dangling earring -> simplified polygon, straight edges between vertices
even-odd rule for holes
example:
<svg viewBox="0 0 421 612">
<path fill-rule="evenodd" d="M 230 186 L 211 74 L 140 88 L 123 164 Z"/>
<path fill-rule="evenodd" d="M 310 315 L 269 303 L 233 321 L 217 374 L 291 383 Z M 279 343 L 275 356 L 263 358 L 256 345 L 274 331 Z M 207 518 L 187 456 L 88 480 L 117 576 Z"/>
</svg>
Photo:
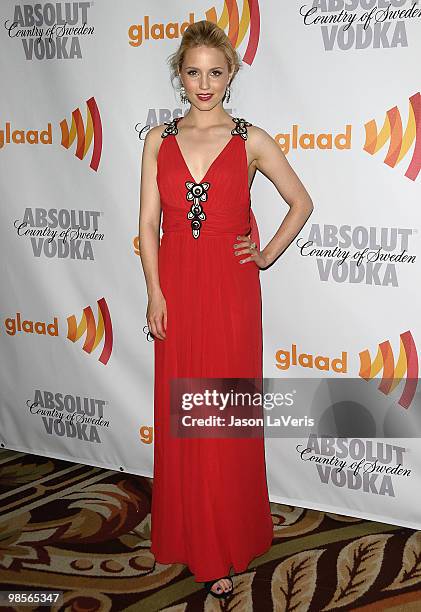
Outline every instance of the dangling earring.
<svg viewBox="0 0 421 612">
<path fill-rule="evenodd" d="M 181 86 L 180 91 L 180 99 L 183 104 L 188 103 L 188 98 L 186 94 L 186 91 L 184 86 Z"/>
<path fill-rule="evenodd" d="M 230 86 L 228 85 L 226 89 L 225 95 L 224 98 L 224 102 L 225 100 L 228 104 L 230 97 Z"/>
</svg>

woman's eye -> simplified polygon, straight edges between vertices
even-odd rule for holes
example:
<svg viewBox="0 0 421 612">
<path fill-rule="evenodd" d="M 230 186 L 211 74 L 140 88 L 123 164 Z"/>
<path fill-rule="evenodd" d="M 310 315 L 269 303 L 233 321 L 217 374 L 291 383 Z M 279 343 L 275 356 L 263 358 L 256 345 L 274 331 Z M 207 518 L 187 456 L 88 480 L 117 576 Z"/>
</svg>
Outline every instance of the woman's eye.
<svg viewBox="0 0 421 612">
<path fill-rule="evenodd" d="M 197 72 L 196 70 L 191 70 L 186 73 L 190 76 L 192 76 L 198 73 Z M 216 76 L 220 76 L 222 73 L 221 71 L 217 70 L 213 71 L 212 74 Z"/>
</svg>

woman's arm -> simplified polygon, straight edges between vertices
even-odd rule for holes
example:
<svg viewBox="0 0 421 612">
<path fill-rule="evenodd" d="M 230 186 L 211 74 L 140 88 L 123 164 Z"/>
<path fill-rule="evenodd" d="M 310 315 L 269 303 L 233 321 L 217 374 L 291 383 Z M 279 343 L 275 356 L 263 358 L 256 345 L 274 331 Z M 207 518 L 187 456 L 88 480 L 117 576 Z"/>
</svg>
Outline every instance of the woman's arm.
<svg viewBox="0 0 421 612">
<path fill-rule="evenodd" d="M 283 152 L 271 136 L 264 130 L 253 125 L 248 129 L 250 145 L 249 149 L 252 156 L 254 165 L 273 183 L 282 197 L 290 208 L 272 239 L 261 252 L 269 265 L 285 250 L 301 230 L 314 208 L 311 198 L 304 186 L 287 160 Z"/>
<path fill-rule="evenodd" d="M 160 196 L 156 180 L 157 166 L 157 154 L 162 140 L 160 135 L 162 130 L 160 125 L 149 130 L 146 136 L 143 149 L 141 168 L 140 202 L 139 217 L 139 245 L 141 261 L 145 277 L 148 296 L 148 307 L 146 316 L 151 333 L 156 337 L 164 340 L 167 323 L 167 314 L 165 300 L 161 290 L 158 269 L 158 257 L 161 209 Z"/>
</svg>

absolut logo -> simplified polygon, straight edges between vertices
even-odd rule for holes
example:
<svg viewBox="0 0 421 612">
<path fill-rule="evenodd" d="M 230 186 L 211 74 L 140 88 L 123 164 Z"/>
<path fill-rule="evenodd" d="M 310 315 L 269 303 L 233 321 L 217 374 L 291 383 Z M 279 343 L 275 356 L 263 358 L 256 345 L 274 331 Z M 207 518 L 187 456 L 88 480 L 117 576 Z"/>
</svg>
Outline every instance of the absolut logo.
<svg viewBox="0 0 421 612">
<path fill-rule="evenodd" d="M 329 52 L 335 49 L 346 51 L 355 49 L 408 47 L 408 42 L 406 27 L 406 19 L 419 19 L 420 13 L 416 0 L 355 0 L 351 3 L 344 0 L 325 0 L 327 1 L 301 5 L 299 9 L 304 25 L 320 28 L 324 49 Z"/>
<path fill-rule="evenodd" d="M 345 282 L 398 287 L 398 265 L 411 264 L 416 263 L 416 255 L 409 254 L 408 250 L 415 231 L 409 228 L 352 226 L 348 225 L 339 226 L 312 224 L 308 238 L 299 238 L 296 243 L 302 256 L 315 258 L 320 280 L 326 282 L 331 281 L 341 283 Z"/>
<path fill-rule="evenodd" d="M 104 417 L 104 412 L 107 405 L 107 401 L 95 398 L 63 393 L 54 391 L 36 389 L 33 400 L 28 400 L 27 404 L 30 414 L 41 418 L 46 433 L 53 436 L 76 438 L 85 442 L 101 443 L 100 428 L 110 428 L 110 421 Z"/>
<path fill-rule="evenodd" d="M 94 242 L 104 240 L 104 234 L 98 231 L 99 220 L 102 211 L 65 209 L 26 208 L 22 219 L 14 220 L 14 226 L 17 232 L 18 236 L 29 239 L 34 257 L 48 258 L 94 260 Z"/>
<path fill-rule="evenodd" d="M 321 484 L 331 484 L 353 490 L 359 490 L 371 494 L 395 497 L 394 478 L 410 478 L 412 469 L 404 468 L 406 448 L 394 444 L 379 442 L 357 438 L 341 438 L 321 437 L 311 434 L 308 439 L 307 445 L 297 445 L 296 450 L 301 460 L 315 465 Z"/>
<path fill-rule="evenodd" d="M 94 35 L 94 26 L 89 24 L 89 18 L 91 2 L 46 2 L 48 3 L 24 4 L 16 4 L 14 8 L 13 17 L 5 21 L 4 26 L 9 37 L 19 39 L 24 51 L 25 59 L 30 60 L 63 59 L 82 59 L 81 41 L 83 37 Z"/>
</svg>

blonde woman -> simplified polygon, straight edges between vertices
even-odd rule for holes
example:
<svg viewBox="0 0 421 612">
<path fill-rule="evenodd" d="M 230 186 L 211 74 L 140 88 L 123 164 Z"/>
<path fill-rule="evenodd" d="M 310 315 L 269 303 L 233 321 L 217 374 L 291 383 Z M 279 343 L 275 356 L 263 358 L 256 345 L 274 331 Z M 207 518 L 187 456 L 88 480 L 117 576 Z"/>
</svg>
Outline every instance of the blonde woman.
<svg viewBox="0 0 421 612">
<path fill-rule="evenodd" d="M 141 175 L 141 201 L 139 221 L 141 259 L 147 285 L 148 303 L 146 317 L 150 336 L 154 341 L 155 372 L 154 401 L 154 477 L 151 516 L 151 550 L 158 563 L 186 563 L 198 582 L 204 582 L 206 591 L 217 597 L 227 597 L 233 590 L 231 567 L 236 573 L 245 571 L 253 558 L 266 552 L 271 547 L 273 527 L 267 488 L 263 437 L 185 438 L 172 436 L 170 430 L 170 380 L 180 378 L 258 378 L 262 376 L 262 347 L 260 270 L 269 266 L 284 251 L 306 222 L 313 208 L 311 198 L 274 140 L 267 132 L 241 117 L 232 117 L 223 109 L 223 101 L 230 97 L 230 88 L 240 67 L 240 58 L 222 29 L 209 21 L 199 21 L 186 28 L 178 49 L 170 59 L 173 76 L 180 80 L 182 101 L 190 104 L 188 112 L 150 130 L 145 138 Z M 260 251 L 257 228 L 250 207 L 250 186 L 257 168 L 271 181 L 290 208 L 272 240 Z M 161 209 L 163 236 L 159 241 Z"/>
</svg>

